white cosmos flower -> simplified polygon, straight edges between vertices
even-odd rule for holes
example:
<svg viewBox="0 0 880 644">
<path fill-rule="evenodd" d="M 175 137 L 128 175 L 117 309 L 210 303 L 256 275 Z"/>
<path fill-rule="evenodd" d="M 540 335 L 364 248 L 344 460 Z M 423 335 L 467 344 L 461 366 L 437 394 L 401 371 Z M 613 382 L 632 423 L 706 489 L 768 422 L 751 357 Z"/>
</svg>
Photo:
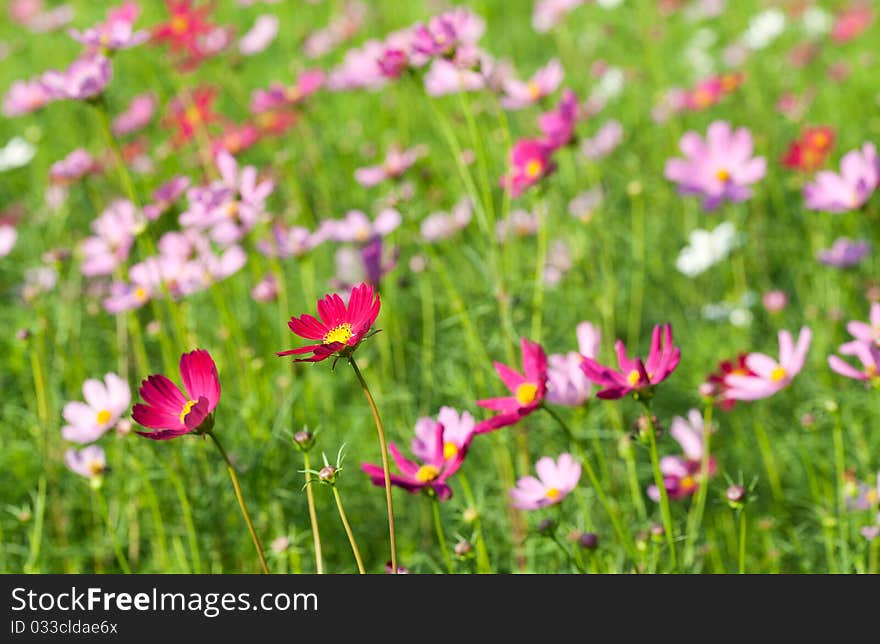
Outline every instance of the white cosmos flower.
<svg viewBox="0 0 880 644">
<path fill-rule="evenodd" d="M 774 8 L 762 12 L 756 15 L 752 18 L 746 31 L 743 36 L 742 40 L 750 49 L 755 50 L 764 49 L 784 31 L 786 24 L 786 20 L 784 12 Z"/>
<path fill-rule="evenodd" d="M 812 6 L 804 12 L 802 19 L 802 25 L 804 30 L 809 36 L 818 37 L 828 33 L 832 27 L 833 19 L 829 13 L 817 6 Z"/>
<path fill-rule="evenodd" d="M 676 261 L 676 268 L 682 273 L 689 277 L 695 277 L 728 256 L 730 252 L 737 244 L 737 233 L 732 223 L 724 222 L 711 231 L 697 229 L 691 232 L 689 239 L 689 245 L 682 249 Z"/>
<path fill-rule="evenodd" d="M 28 164 L 34 156 L 36 151 L 35 147 L 20 137 L 15 137 L 7 143 L 5 147 L 0 148 L 0 172 L 22 167 Z"/>
</svg>

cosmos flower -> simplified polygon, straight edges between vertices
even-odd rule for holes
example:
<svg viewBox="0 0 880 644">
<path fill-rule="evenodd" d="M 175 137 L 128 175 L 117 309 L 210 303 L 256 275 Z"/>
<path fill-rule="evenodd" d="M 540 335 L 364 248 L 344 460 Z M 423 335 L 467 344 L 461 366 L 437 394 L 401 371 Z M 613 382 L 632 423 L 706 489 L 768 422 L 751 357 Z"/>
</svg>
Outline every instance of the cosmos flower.
<svg viewBox="0 0 880 644">
<path fill-rule="evenodd" d="M 725 259 L 737 244 L 737 233 L 732 223 L 726 222 L 720 224 L 712 231 L 697 229 L 691 232 L 689 238 L 689 245 L 684 247 L 680 252 L 676 261 L 676 267 L 680 272 L 689 277 L 696 277 L 712 266 Z"/>
<path fill-rule="evenodd" d="M 846 237 L 836 239 L 831 248 L 820 250 L 817 254 L 817 259 L 823 264 L 840 268 L 844 268 L 856 265 L 862 261 L 870 253 L 871 245 L 867 240 L 853 240 Z"/>
<path fill-rule="evenodd" d="M 251 290 L 251 296 L 256 301 L 263 302 L 272 301 L 276 299 L 278 292 L 278 282 L 274 275 L 270 273 L 262 278 Z"/>
<path fill-rule="evenodd" d="M 238 48 L 241 54 L 248 56 L 254 55 L 263 51 L 274 41 L 277 36 L 279 27 L 279 22 L 278 17 L 272 14 L 265 14 L 257 17 L 254 24 L 249 31 L 242 36 L 238 43 Z"/>
<path fill-rule="evenodd" d="M 325 238 L 313 233 L 303 226 L 288 226 L 282 222 L 277 222 L 272 225 L 270 238 L 257 241 L 257 247 L 260 252 L 268 257 L 288 258 L 301 256 L 318 245 Z"/>
<path fill-rule="evenodd" d="M 75 61 L 64 71 L 49 70 L 42 75 L 41 81 L 51 97 L 57 99 L 85 100 L 94 98 L 101 94 L 109 83 L 112 77 L 112 69 L 109 59 L 100 54 L 85 54 Z"/>
<path fill-rule="evenodd" d="M 322 221 L 317 234 L 321 240 L 327 239 L 339 242 L 355 242 L 366 243 L 375 237 L 383 237 L 388 235 L 401 224 L 402 218 L 399 212 L 392 208 L 384 208 L 372 222 L 366 214 L 358 210 L 348 211 L 343 219 L 338 220 L 326 219 Z"/>
<path fill-rule="evenodd" d="M 712 430 L 705 426 L 699 410 L 690 409 L 687 419 L 678 416 L 674 416 L 670 429 L 670 434 L 680 445 L 684 453 L 683 457 L 667 456 L 662 458 L 659 465 L 668 497 L 672 500 L 679 500 L 695 494 L 701 483 L 701 472 L 705 446 L 705 433 Z M 656 502 L 660 502 L 660 491 L 656 485 L 651 485 L 648 489 L 648 496 Z M 709 456 L 707 473 L 711 478 L 716 469 L 715 459 Z"/>
<path fill-rule="evenodd" d="M 272 83 L 267 90 L 260 89 L 254 90 L 251 97 L 250 110 L 252 114 L 259 114 L 298 105 L 321 88 L 325 81 L 325 73 L 319 69 L 312 69 L 301 72 L 292 86 L 286 86 L 278 82 Z"/>
<path fill-rule="evenodd" d="M 207 3 L 199 7 L 194 6 L 194 0 L 164 0 L 169 14 L 169 20 L 155 27 L 153 31 L 153 40 L 158 43 L 166 43 L 173 53 L 185 53 L 188 57 L 188 62 L 194 63 L 203 57 L 204 53 L 199 39 L 211 33 L 216 27 L 208 21 L 207 17 L 214 7 L 213 3 Z"/>
<path fill-rule="evenodd" d="M 831 39 L 836 43 L 841 44 L 849 41 L 855 38 L 863 32 L 870 26 L 874 19 L 874 11 L 868 6 L 853 6 L 843 11 L 836 16 L 831 32 Z"/>
<path fill-rule="evenodd" d="M 50 177 L 53 182 L 63 184 L 70 184 L 97 170 L 97 163 L 93 157 L 83 148 L 78 148 L 70 153 L 67 157 L 52 164 L 50 168 Z"/>
<path fill-rule="evenodd" d="M 127 259 L 137 231 L 140 226 L 140 218 L 133 204 L 126 200 L 116 200 L 102 214 L 91 223 L 91 228 L 94 234 L 82 241 L 82 251 L 84 256 L 81 266 L 82 274 L 88 277 L 113 274 Z"/>
<path fill-rule="evenodd" d="M 650 350 L 646 362 L 638 356 L 631 360 L 627 355 L 626 348 L 621 340 L 616 341 L 615 346 L 620 372 L 600 364 L 590 357 L 584 357 L 581 363 L 581 369 L 592 382 L 603 387 L 596 395 L 603 399 L 619 399 L 632 392 L 639 395 L 650 395 L 656 385 L 668 378 L 678 365 L 680 358 L 680 349 L 673 345 L 672 328 L 670 324 L 654 326 Z"/>
<path fill-rule="evenodd" d="M 84 31 L 73 29 L 69 31 L 71 37 L 93 50 L 104 51 L 114 51 L 134 47 L 146 41 L 150 35 L 146 30 L 134 32 L 133 25 L 140 13 L 140 8 L 137 3 L 129 0 L 120 6 L 108 10 L 106 21 Z"/>
<path fill-rule="evenodd" d="M 430 430 L 432 441 L 431 445 L 421 445 L 426 449 L 420 450 L 422 465 L 404 457 L 395 443 L 391 442 L 388 446 L 392 458 L 401 474 L 390 474 L 391 484 L 413 493 L 430 490 L 442 501 L 448 500 L 452 495 L 452 491 L 447 481 L 460 468 L 469 448 L 469 440 L 460 446 L 447 436 L 447 429 L 439 422 L 433 422 L 434 428 Z M 363 462 L 362 469 L 370 478 L 373 484 L 381 487 L 385 485 L 384 471 L 381 466 Z M 422 436 L 427 437 L 427 431 L 421 427 Z"/>
<path fill-rule="evenodd" d="M 484 75 L 478 71 L 460 66 L 444 58 L 438 58 L 433 60 L 429 69 L 424 75 L 424 84 L 427 94 L 434 97 L 463 92 L 471 92 L 483 89 L 487 83 Z"/>
<path fill-rule="evenodd" d="M 368 187 L 374 186 L 386 180 L 398 178 L 420 158 L 426 154 L 426 146 L 418 146 L 404 150 L 398 146 L 390 146 L 385 159 L 381 165 L 364 167 L 356 169 L 354 175 L 357 182 L 363 186 Z"/>
<path fill-rule="evenodd" d="M 175 145 L 179 146 L 193 138 L 198 130 L 203 128 L 212 123 L 217 121 L 218 117 L 212 110 L 212 105 L 216 99 L 216 89 L 208 87 L 197 87 L 187 95 L 180 96 L 172 100 L 169 106 L 169 116 L 165 122 L 175 128 L 173 139 Z"/>
<path fill-rule="evenodd" d="M 99 484 L 101 478 L 107 469 L 106 456 L 104 450 L 100 447 L 96 445 L 90 445 L 82 449 L 78 450 L 71 448 L 66 451 L 64 460 L 66 465 L 71 471 L 92 481 L 95 485 Z"/>
<path fill-rule="evenodd" d="M 147 92 L 136 96 L 132 99 L 127 109 L 116 117 L 112 124 L 112 130 L 115 136 L 122 136 L 136 132 L 144 128 L 149 124 L 153 117 L 157 103 L 157 97 L 151 92 Z"/>
<path fill-rule="evenodd" d="M 723 379 L 727 388 L 722 395 L 727 399 L 746 401 L 768 398 L 788 386 L 803 367 L 812 337 L 811 330 L 807 327 L 802 327 L 795 345 L 791 333 L 786 330 L 781 330 L 778 335 L 780 351 L 778 361 L 762 353 L 749 353 L 745 360 L 745 364 L 754 375 L 740 375 L 732 372 Z"/>
<path fill-rule="evenodd" d="M 581 369 L 580 364 L 585 356 L 594 359 L 598 356 L 599 345 L 601 341 L 601 332 L 599 328 L 589 322 L 585 321 L 578 324 L 576 328 L 576 333 L 578 344 L 578 351 L 569 352 L 565 354 L 553 354 L 548 357 L 547 384 L 547 401 L 554 404 L 576 407 L 583 405 L 589 398 L 592 391 L 592 384 Z"/>
<path fill-rule="evenodd" d="M 569 144 L 574 136 L 574 129 L 577 122 L 579 109 L 577 97 L 571 89 L 565 89 L 559 104 L 555 109 L 541 115 L 538 120 L 538 126 L 551 150 L 555 150 Z"/>
<path fill-rule="evenodd" d="M 291 317 L 288 326 L 293 333 L 305 339 L 322 341 L 320 343 L 276 353 L 279 356 L 312 354 L 304 358 L 296 358 L 295 362 L 320 362 L 332 356 L 343 357 L 350 356 L 368 335 L 379 314 L 381 304 L 379 296 L 370 285 L 363 283 L 353 288 L 347 305 L 338 294 L 328 294 L 317 303 L 320 320 L 308 314 L 297 317 Z"/>
<path fill-rule="evenodd" d="M 505 109 L 515 110 L 524 108 L 537 102 L 557 90 L 563 80 L 564 72 L 559 59 L 551 59 L 546 66 L 537 70 L 530 80 L 526 81 L 511 79 L 504 85 L 504 94 L 501 98 L 501 104 Z"/>
<path fill-rule="evenodd" d="M 511 490 L 510 494 L 514 507 L 523 510 L 535 510 L 560 503 L 576 486 L 581 476 L 581 466 L 571 454 L 563 453 L 555 461 L 550 457 L 543 457 L 536 462 L 535 469 L 538 477 L 528 476 L 519 479 L 515 488 Z"/>
<path fill-rule="evenodd" d="M 49 90 L 40 79 L 14 82 L 4 97 L 3 104 L 3 112 L 5 116 L 10 117 L 19 116 L 33 112 L 43 107 L 55 98 Z"/>
<path fill-rule="evenodd" d="M 188 176 L 176 176 L 159 186 L 152 194 L 153 202 L 144 207 L 144 214 L 148 220 L 155 220 L 170 208 L 183 194 L 189 186 L 191 181 Z"/>
<path fill-rule="evenodd" d="M 849 378 L 865 381 L 880 382 L 880 350 L 876 342 L 866 342 L 858 340 L 842 344 L 838 350 L 843 356 L 855 356 L 862 365 L 862 370 L 858 369 L 835 354 L 828 357 L 828 363 L 832 370 L 839 374 Z"/>
<path fill-rule="evenodd" d="M 18 235 L 15 225 L 5 222 L 0 222 L 0 258 L 7 256 L 14 249 Z"/>
<path fill-rule="evenodd" d="M 0 149 L 0 173 L 23 167 L 29 164 L 36 153 L 36 147 L 21 137 L 15 136 L 7 144 Z"/>
<path fill-rule="evenodd" d="M 84 382 L 82 390 L 85 402 L 74 401 L 66 403 L 61 413 L 68 424 L 61 429 L 62 437 L 66 440 L 82 444 L 94 442 L 107 431 L 113 428 L 127 410 L 131 400 L 131 393 L 128 383 L 114 373 L 107 373 L 103 382 L 95 379 L 89 379 Z"/>
<path fill-rule="evenodd" d="M 423 240 L 430 243 L 434 243 L 451 237 L 470 223 L 473 210 L 472 203 L 468 197 L 462 197 L 452 208 L 450 213 L 436 212 L 429 215 L 423 220 L 420 226 L 420 232 Z"/>
<path fill-rule="evenodd" d="M 139 392 L 145 403 L 133 405 L 132 416 L 136 423 L 155 431 L 135 433 L 153 440 L 167 440 L 188 434 L 209 432 L 214 426 L 213 413 L 220 399 L 221 389 L 216 366 L 209 353 L 201 348 L 181 355 L 180 362 L 180 373 L 186 392 L 181 391 L 172 381 L 163 375 L 150 375 L 142 382 Z"/>
<path fill-rule="evenodd" d="M 807 208 L 832 213 L 842 213 L 857 209 L 866 203 L 880 183 L 880 166 L 875 145 L 871 143 L 865 143 L 860 150 L 854 150 L 845 154 L 841 161 L 839 174 L 829 171 L 817 172 L 813 182 L 805 185 L 803 190 Z"/>
<path fill-rule="evenodd" d="M 725 360 L 720 362 L 715 372 L 709 375 L 705 383 L 700 388 L 701 394 L 713 399 L 724 411 L 728 411 L 734 407 L 737 401 L 724 395 L 732 387 L 726 382 L 727 375 L 757 376 L 747 365 L 746 360 L 748 354 L 742 353 L 732 360 Z"/>
<path fill-rule="evenodd" d="M 847 325 L 847 331 L 858 341 L 869 344 L 873 344 L 880 349 L 880 303 L 875 302 L 871 306 L 869 316 L 869 322 L 855 321 L 850 321 Z"/>
<path fill-rule="evenodd" d="M 666 178 L 677 183 L 682 194 L 702 195 L 705 210 L 714 210 L 725 200 L 739 202 L 751 198 L 752 192 L 748 186 L 762 179 L 766 172 L 766 159 L 762 157 L 752 157 L 753 145 L 751 134 L 746 128 L 732 130 L 730 124 L 724 121 L 714 121 L 709 127 L 705 141 L 694 131 L 687 132 L 681 138 L 680 147 L 687 159 L 668 159 L 664 170 Z"/>
<path fill-rule="evenodd" d="M 621 123 L 614 119 L 610 119 L 600 127 L 594 136 L 583 140 L 580 149 L 581 153 L 586 157 L 593 160 L 599 160 L 609 155 L 619 146 L 622 141 L 624 132 Z"/>
<path fill-rule="evenodd" d="M 511 395 L 502 397 L 478 400 L 475 404 L 499 413 L 483 423 L 475 430 L 478 434 L 514 424 L 537 409 L 543 401 L 547 391 L 547 359 L 543 349 L 539 344 L 531 342 L 525 338 L 521 338 L 521 343 L 523 370 L 523 375 L 500 362 L 494 362 L 494 367 L 499 376 L 510 391 Z"/>
<path fill-rule="evenodd" d="M 551 158 L 552 148 L 546 141 L 534 139 L 523 139 L 517 141 L 510 153 L 510 171 L 501 180 L 501 185 L 515 198 L 523 194 L 525 190 L 534 185 L 555 170 L 555 165 Z"/>
<path fill-rule="evenodd" d="M 411 448 L 414 455 L 423 462 L 429 462 L 435 457 L 438 440 L 443 440 L 443 454 L 446 461 L 458 457 L 460 453 L 468 448 L 475 432 L 476 422 L 471 414 L 466 411 L 460 413 L 454 408 L 446 406 L 440 408 L 436 421 L 430 417 L 422 417 L 416 422 L 415 431 L 416 435 L 412 442 Z M 438 436 L 438 432 L 442 432 L 442 436 Z"/>
<path fill-rule="evenodd" d="M 832 128 L 824 126 L 806 128 L 798 139 L 790 144 L 782 160 L 784 167 L 810 172 L 823 165 L 834 144 L 835 133 Z"/>
<path fill-rule="evenodd" d="M 545 33 L 549 31 L 558 24 L 569 13 L 584 3 L 585 0 L 536 0 L 533 8 L 532 21 L 532 25 L 536 32 L 541 33 Z"/>
</svg>

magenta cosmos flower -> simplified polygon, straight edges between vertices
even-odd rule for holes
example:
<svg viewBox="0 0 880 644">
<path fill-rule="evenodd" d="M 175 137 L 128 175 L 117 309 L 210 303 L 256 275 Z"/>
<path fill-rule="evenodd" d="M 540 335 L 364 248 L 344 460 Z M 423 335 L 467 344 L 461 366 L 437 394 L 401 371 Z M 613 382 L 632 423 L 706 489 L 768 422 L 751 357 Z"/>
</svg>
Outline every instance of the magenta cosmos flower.
<svg viewBox="0 0 880 644">
<path fill-rule="evenodd" d="M 802 327 L 795 345 L 791 332 L 782 329 L 778 335 L 780 351 L 778 360 L 761 353 L 749 353 L 745 359 L 745 366 L 752 371 L 754 375 L 743 375 L 732 373 L 725 377 L 724 383 L 727 388 L 723 393 L 724 399 L 748 401 L 768 398 L 787 386 L 803 367 L 812 337 L 811 330 L 807 327 Z"/>
<path fill-rule="evenodd" d="M 122 136 L 133 133 L 142 129 L 147 126 L 152 119 L 156 108 L 157 102 L 156 95 L 151 92 L 147 92 L 136 96 L 132 99 L 127 109 L 115 118 L 112 125 L 112 131 L 117 136 Z"/>
<path fill-rule="evenodd" d="M 142 382 L 139 392 L 145 403 L 133 405 L 132 417 L 138 423 L 155 431 L 137 433 L 142 436 L 155 440 L 167 440 L 188 434 L 209 432 L 214 425 L 213 412 L 219 402 L 221 391 L 216 365 L 207 350 L 199 349 L 182 355 L 180 359 L 180 371 L 185 390 L 185 394 L 169 379 L 163 375 L 150 375 Z"/>
<path fill-rule="evenodd" d="M 563 80 L 564 72 L 559 59 L 551 59 L 546 66 L 537 70 L 530 80 L 524 82 L 519 80 L 513 79 L 507 81 L 504 86 L 504 95 L 501 99 L 501 105 L 507 109 L 515 110 L 524 108 L 537 102 L 557 89 Z"/>
<path fill-rule="evenodd" d="M 103 382 L 95 379 L 89 379 L 84 382 L 82 389 L 85 402 L 73 401 L 64 406 L 62 413 L 68 424 L 61 428 L 61 435 L 65 440 L 82 444 L 91 443 L 99 438 L 116 424 L 131 404 L 131 393 L 128 383 L 114 373 L 107 373 Z"/>
<path fill-rule="evenodd" d="M 669 433 L 680 445 L 684 453 L 683 457 L 669 456 L 662 458 L 659 463 L 666 491 L 670 499 L 677 500 L 691 496 L 700 486 L 702 462 L 704 454 L 705 433 L 711 430 L 704 426 L 703 418 L 699 411 L 691 409 L 687 419 L 678 416 L 674 417 Z M 648 496 L 656 502 L 660 501 L 660 492 L 656 485 L 651 485 L 648 489 Z M 715 459 L 709 456 L 707 473 L 711 477 L 716 469 Z"/>
<path fill-rule="evenodd" d="M 535 510 L 559 503 L 576 487 L 581 475 L 581 466 L 570 453 L 562 453 L 555 462 L 551 457 L 543 457 L 537 461 L 535 467 L 538 477 L 528 476 L 519 479 L 515 488 L 511 490 L 510 494 L 514 507 L 524 510 Z"/>
<path fill-rule="evenodd" d="M 880 166 L 875 145 L 871 143 L 865 143 L 860 150 L 850 151 L 841 159 L 840 174 L 829 171 L 817 172 L 814 182 L 804 185 L 804 195 L 807 208 L 832 213 L 841 213 L 857 209 L 866 203 L 880 183 Z"/>
<path fill-rule="evenodd" d="M 620 339 L 615 344 L 620 372 L 600 364 L 590 357 L 583 357 L 580 367 L 590 381 L 605 388 L 597 392 L 597 397 L 604 399 L 619 399 L 630 393 L 641 395 L 650 395 L 653 387 L 663 381 L 675 370 L 680 360 L 680 349 L 674 345 L 671 324 L 655 325 L 653 330 L 650 350 L 647 360 L 643 362 L 642 358 L 637 356 L 632 360 L 628 357 L 625 345 Z"/>
<path fill-rule="evenodd" d="M 288 326 L 294 334 L 307 339 L 322 341 L 320 343 L 276 353 L 279 356 L 313 354 L 305 358 L 296 358 L 295 362 L 320 362 L 332 356 L 345 357 L 350 356 L 369 332 L 379 313 L 381 304 L 379 296 L 369 284 L 363 283 L 353 288 L 347 306 L 338 294 L 328 294 L 317 303 L 320 320 L 308 314 L 297 317 L 291 317 Z"/>
<path fill-rule="evenodd" d="M 479 425 L 475 432 L 482 433 L 514 424 L 538 408 L 547 393 L 547 359 L 543 349 L 539 344 L 531 342 L 525 338 L 521 338 L 522 356 L 524 375 L 499 362 L 494 363 L 495 370 L 511 392 L 510 396 L 478 400 L 477 405 L 500 413 Z"/>
<path fill-rule="evenodd" d="M 111 80 L 112 70 L 109 59 L 99 54 L 87 54 L 74 61 L 66 70 L 62 71 L 49 70 L 42 75 L 42 82 L 53 98 L 79 100 L 91 99 L 101 94 Z"/>
<path fill-rule="evenodd" d="M 551 156 L 553 149 L 551 145 L 545 141 L 533 139 L 523 139 L 516 143 L 510 153 L 510 172 L 501 179 L 501 184 L 514 198 L 519 196 L 527 189 L 537 183 L 555 169 L 555 165 L 552 161 Z"/>
<path fill-rule="evenodd" d="M 452 497 L 452 491 L 447 482 L 450 477 L 459 469 L 467 452 L 470 440 L 460 445 L 454 442 L 452 436 L 447 439 L 447 430 L 440 422 L 433 422 L 434 426 L 430 433 L 433 441 L 430 446 L 419 444 L 422 464 L 405 458 L 394 443 L 389 443 L 389 451 L 401 474 L 390 474 L 391 484 L 413 493 L 431 489 L 441 501 Z M 374 485 L 384 487 L 385 481 L 383 467 L 365 462 L 362 466 L 363 471 L 369 475 Z M 427 433 L 422 429 L 422 437 Z"/>
<path fill-rule="evenodd" d="M 563 91 L 561 100 L 556 108 L 541 115 L 538 120 L 538 126 L 546 141 L 553 150 L 560 148 L 570 143 L 574 135 L 574 130 L 578 117 L 578 102 L 575 94 L 570 88 Z"/>
<path fill-rule="evenodd" d="M 687 132 L 681 137 L 680 148 L 686 159 L 668 159 L 665 169 L 665 178 L 678 183 L 681 194 L 702 195 L 703 207 L 708 210 L 713 210 L 725 200 L 740 202 L 751 197 L 752 191 L 748 186 L 762 179 L 766 172 L 766 158 L 753 156 L 753 141 L 749 130 L 745 128 L 732 129 L 728 122 L 716 121 L 709 125 L 705 141 L 694 131 Z"/>
</svg>

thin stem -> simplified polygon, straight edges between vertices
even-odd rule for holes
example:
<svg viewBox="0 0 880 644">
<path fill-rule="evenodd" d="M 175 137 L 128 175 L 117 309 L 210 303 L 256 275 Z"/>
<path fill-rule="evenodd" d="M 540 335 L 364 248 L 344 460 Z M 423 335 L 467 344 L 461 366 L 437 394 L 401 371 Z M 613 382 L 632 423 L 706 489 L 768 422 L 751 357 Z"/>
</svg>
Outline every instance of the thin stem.
<svg viewBox="0 0 880 644">
<path fill-rule="evenodd" d="M 739 530 L 739 543 L 738 566 L 738 570 L 739 574 L 745 574 L 746 543 L 746 529 L 747 525 L 746 518 L 746 512 L 742 508 L 739 512 L 740 529 Z"/>
<path fill-rule="evenodd" d="M 131 574 L 131 570 L 129 564 L 117 537 L 116 532 L 112 524 L 109 514 L 109 510 L 103 493 L 99 487 L 95 492 L 106 526 L 112 542 L 116 558 L 119 565 L 124 574 Z"/>
<path fill-rule="evenodd" d="M 389 536 L 391 555 L 391 566 L 392 574 L 396 574 L 398 569 L 397 562 L 396 541 L 389 467 L 387 443 L 384 430 L 377 407 L 365 380 L 362 375 L 353 356 L 349 356 L 349 361 L 361 386 L 371 410 L 377 430 L 380 444 L 386 496 L 387 514 L 389 529 Z"/>
<path fill-rule="evenodd" d="M 688 517 L 684 563 L 685 567 L 689 568 L 694 563 L 696 541 L 702 524 L 708 492 L 708 487 L 710 456 L 711 424 L 712 420 L 713 405 L 710 401 L 706 406 L 703 416 L 703 452 L 700 467 L 700 480 L 696 498 Z"/>
<path fill-rule="evenodd" d="M 654 476 L 655 484 L 658 489 L 660 497 L 661 514 L 670 554 L 671 565 L 674 572 L 677 568 L 677 557 L 674 539 L 671 512 L 668 495 L 665 486 L 664 478 L 659 466 L 659 459 L 653 420 L 649 406 L 645 404 L 646 413 L 648 424 L 648 431 L 651 463 Z"/>
<path fill-rule="evenodd" d="M 262 570 L 265 575 L 270 573 L 264 554 L 263 549 L 254 527 L 245 502 L 239 483 L 237 475 L 227 453 L 213 431 L 207 433 L 211 437 L 224 460 L 234 488 L 235 494 L 259 558 Z"/>
<path fill-rule="evenodd" d="M 358 570 L 360 574 L 366 574 L 362 559 L 354 536 L 342 505 L 341 496 L 336 485 L 331 485 L 338 510 L 352 549 L 357 564 Z M 317 526 L 314 522 L 312 526 Z"/>
<path fill-rule="evenodd" d="M 454 574 L 453 564 L 451 556 L 449 551 L 447 542 L 440 515 L 440 510 L 439 501 L 436 494 L 432 494 L 431 498 L 433 510 L 433 515 L 435 528 L 439 543 L 447 569 L 449 574 Z"/>
<path fill-rule="evenodd" d="M 318 526 L 313 492 L 311 484 L 312 480 L 310 460 L 308 452 L 303 452 L 306 486 L 307 501 L 310 521 L 313 538 L 316 562 L 316 570 L 317 574 L 323 574 L 323 567 L 321 541 Z"/>
<path fill-rule="evenodd" d="M 101 128 L 107 143 L 111 150 L 115 159 L 119 176 L 127 197 L 135 207 L 140 207 L 140 202 L 137 195 L 132 178 L 127 168 L 120 146 L 113 133 L 111 128 L 106 104 L 102 95 L 98 99 L 93 102 L 99 117 Z"/>
<path fill-rule="evenodd" d="M 781 503 L 783 495 L 780 478 L 773 451 L 770 445 L 770 441 L 762 422 L 759 420 L 754 423 L 756 437 L 768 477 L 773 498 L 776 503 Z"/>
<path fill-rule="evenodd" d="M 476 513 L 474 520 L 474 528 L 476 536 L 477 571 L 482 574 L 487 574 L 491 572 L 491 566 L 482 530 L 481 521 L 474 495 L 468 480 L 463 471 L 459 471 L 458 477 L 461 482 L 463 491 L 468 504 Z"/>
<path fill-rule="evenodd" d="M 839 409 L 835 414 L 835 419 L 833 431 L 833 439 L 835 460 L 837 501 L 837 521 L 840 529 L 841 549 L 840 555 L 842 572 L 848 572 L 850 567 L 850 556 L 848 544 L 848 529 L 849 525 L 844 486 L 845 462 L 845 450 L 844 446 L 842 421 Z"/>
<path fill-rule="evenodd" d="M 583 566 L 578 561 L 558 538 L 555 532 L 551 532 L 550 537 L 553 542 L 562 550 L 569 562 L 573 564 L 578 571 L 583 574 L 587 572 Z"/>
</svg>

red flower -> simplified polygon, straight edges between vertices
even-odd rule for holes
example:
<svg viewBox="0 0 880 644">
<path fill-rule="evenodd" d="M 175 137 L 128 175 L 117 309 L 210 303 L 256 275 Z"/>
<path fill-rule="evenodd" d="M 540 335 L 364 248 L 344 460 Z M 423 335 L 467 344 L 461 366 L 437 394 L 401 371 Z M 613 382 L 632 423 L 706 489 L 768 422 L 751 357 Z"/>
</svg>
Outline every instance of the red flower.
<svg viewBox="0 0 880 644">
<path fill-rule="evenodd" d="M 714 372 L 707 377 L 706 384 L 704 385 L 706 394 L 717 401 L 722 410 L 728 411 L 735 406 L 736 400 L 726 398 L 724 394 L 730 387 L 726 381 L 727 376 L 731 375 L 750 376 L 757 376 L 746 364 L 747 353 L 743 353 L 738 355 L 735 359 L 722 361 Z"/>
<path fill-rule="evenodd" d="M 199 349 L 182 355 L 180 359 L 180 371 L 185 389 L 185 394 L 169 379 L 163 375 L 150 375 L 142 382 L 139 392 L 146 404 L 135 404 L 132 410 L 132 418 L 142 426 L 157 430 L 149 432 L 135 432 L 140 435 L 155 440 L 167 440 L 191 433 L 204 433 L 213 429 L 213 412 L 219 400 L 221 391 L 216 365 L 207 351 Z"/>
<path fill-rule="evenodd" d="M 199 87 L 192 91 L 190 95 L 175 98 L 170 104 L 170 115 L 165 122 L 177 128 L 174 137 L 174 144 L 179 146 L 193 138 L 198 130 L 215 121 L 220 117 L 212 111 L 212 104 L 216 98 L 216 89 L 207 87 Z"/>
<path fill-rule="evenodd" d="M 825 162 L 833 146 L 835 133 L 832 128 L 825 126 L 805 128 L 798 140 L 792 142 L 782 160 L 783 166 L 809 172 L 821 167 Z"/>
<path fill-rule="evenodd" d="M 325 360 L 331 356 L 344 357 L 350 356 L 369 332 L 379 313 L 381 304 L 379 296 L 369 284 L 363 283 L 353 288 L 347 306 L 338 294 L 328 294 L 317 303 L 320 320 L 310 315 L 291 317 L 288 326 L 293 333 L 309 340 L 320 340 L 321 344 L 310 345 L 277 353 L 278 356 L 313 354 L 307 358 L 296 358 L 296 362 L 317 362 Z"/>
<path fill-rule="evenodd" d="M 213 3 L 198 7 L 193 7 L 193 0 L 166 0 L 166 6 L 170 15 L 169 21 L 154 28 L 153 37 L 155 41 L 167 43 L 172 52 L 187 51 L 192 58 L 199 58 L 202 54 L 198 38 L 209 33 L 216 27 L 206 20 L 206 15 L 214 10 Z"/>
</svg>

